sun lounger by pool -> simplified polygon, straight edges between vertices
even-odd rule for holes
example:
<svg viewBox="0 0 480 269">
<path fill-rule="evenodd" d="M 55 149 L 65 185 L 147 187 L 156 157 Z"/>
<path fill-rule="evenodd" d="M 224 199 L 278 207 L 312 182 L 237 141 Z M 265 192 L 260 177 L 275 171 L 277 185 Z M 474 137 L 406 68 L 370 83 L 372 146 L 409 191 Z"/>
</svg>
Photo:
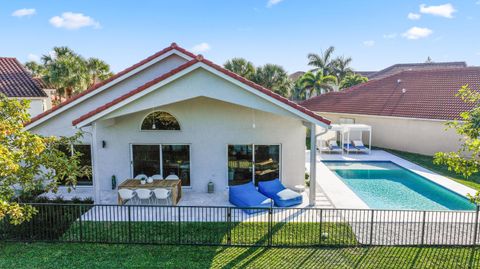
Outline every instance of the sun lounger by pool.
<svg viewBox="0 0 480 269">
<path fill-rule="evenodd" d="M 362 152 L 366 152 L 368 153 L 370 151 L 368 147 L 365 146 L 361 140 L 353 140 L 353 145 L 358 151 Z"/>
<path fill-rule="evenodd" d="M 258 191 L 257 190 L 252 182 L 250 182 L 245 184 L 232 186 L 229 187 L 229 201 L 234 205 L 243 208 L 250 208 L 248 207 L 257 208 L 264 208 L 266 209 L 272 207 L 272 199 L 265 196 Z M 250 210 L 246 209 L 244 211 L 249 214 L 258 212 L 259 211 L 254 209 Z"/>
<path fill-rule="evenodd" d="M 343 145 L 343 149 L 348 152 L 359 152 L 359 150 L 351 143 L 344 143 Z"/>
<path fill-rule="evenodd" d="M 296 205 L 301 204 L 303 199 L 302 195 L 292 190 L 285 187 L 278 179 L 267 181 L 260 181 L 258 184 L 258 188 L 259 192 L 268 197 L 274 200 L 275 205 L 279 207 L 288 207 Z"/>
</svg>

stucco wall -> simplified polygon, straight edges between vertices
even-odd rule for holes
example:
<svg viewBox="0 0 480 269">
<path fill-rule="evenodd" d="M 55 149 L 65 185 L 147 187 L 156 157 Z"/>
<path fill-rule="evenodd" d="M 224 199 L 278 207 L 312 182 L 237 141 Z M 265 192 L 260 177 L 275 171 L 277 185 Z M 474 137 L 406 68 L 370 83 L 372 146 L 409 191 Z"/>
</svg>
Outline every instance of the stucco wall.
<svg viewBox="0 0 480 269">
<path fill-rule="evenodd" d="M 259 111 L 254 112 L 249 108 L 207 98 L 201 97 L 156 108 L 156 110 L 164 110 L 175 116 L 181 125 L 181 131 L 140 131 L 140 125 L 143 118 L 152 110 L 146 110 L 108 120 L 96 122 L 97 148 L 97 164 L 98 182 L 101 190 L 107 190 L 111 188 L 110 177 L 115 174 L 119 182 L 132 176 L 130 161 L 130 143 L 143 143 L 190 144 L 191 150 L 191 188 L 195 191 L 206 192 L 207 184 L 211 179 L 215 183 L 216 191 L 223 192 L 228 184 L 227 169 L 227 144 L 281 144 L 281 178 L 286 185 L 291 186 L 303 183 L 305 162 L 305 141 L 306 129 L 300 120 L 292 118 Z M 101 147 L 101 140 L 106 141 L 106 148 Z M 253 112 L 254 114 L 255 128 L 253 128 Z"/>
<path fill-rule="evenodd" d="M 353 118 L 357 124 L 366 124 L 372 126 L 372 145 L 375 146 L 422 154 L 428 155 L 432 155 L 437 152 L 442 151 L 456 151 L 459 147 L 459 136 L 452 129 L 445 131 L 445 121 L 441 121 L 417 119 L 372 116 L 334 113 L 323 113 L 318 113 L 335 123 L 339 123 L 339 118 Z M 364 142 L 368 142 L 367 138 L 364 138 Z"/>
<path fill-rule="evenodd" d="M 45 110 L 46 106 L 45 108 L 46 97 L 45 99 L 30 99 L 30 106 L 29 110 L 28 110 L 31 117 L 33 117 L 41 113 Z"/>
</svg>

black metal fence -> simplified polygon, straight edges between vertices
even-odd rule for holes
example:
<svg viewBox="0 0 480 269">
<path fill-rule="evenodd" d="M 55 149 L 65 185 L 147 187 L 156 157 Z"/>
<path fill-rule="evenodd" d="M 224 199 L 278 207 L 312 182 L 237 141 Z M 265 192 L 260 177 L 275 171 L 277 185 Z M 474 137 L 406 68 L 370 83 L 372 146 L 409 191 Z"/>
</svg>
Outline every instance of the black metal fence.
<svg viewBox="0 0 480 269">
<path fill-rule="evenodd" d="M 339 209 L 304 208 L 271 208 L 267 209 L 253 208 L 244 209 L 233 207 L 200 207 L 124 205 L 46 204 L 32 204 L 38 211 L 31 221 L 18 225 L 10 224 L 8 219 L 4 218 L 0 223 L 0 240 L 9 241 L 39 241 L 166 244 L 253 246 L 286 246 L 295 247 L 318 246 L 351 246 L 390 245 L 405 246 L 409 245 L 472 246 L 480 244 L 479 231 L 479 210 L 473 211 L 413 211 L 391 210 Z"/>
</svg>

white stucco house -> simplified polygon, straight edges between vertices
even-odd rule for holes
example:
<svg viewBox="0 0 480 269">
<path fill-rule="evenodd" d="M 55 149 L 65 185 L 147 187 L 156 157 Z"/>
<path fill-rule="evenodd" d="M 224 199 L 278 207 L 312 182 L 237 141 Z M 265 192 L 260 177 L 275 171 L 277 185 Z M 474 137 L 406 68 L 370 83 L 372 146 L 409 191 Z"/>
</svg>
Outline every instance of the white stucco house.
<svg viewBox="0 0 480 269">
<path fill-rule="evenodd" d="M 182 180 L 182 187 L 185 191 L 206 192 L 208 182 L 214 182 L 216 192 L 223 192 L 229 185 L 278 178 L 287 186 L 303 184 L 305 169 L 305 142 L 307 127 L 318 126 L 327 130 L 330 122 L 317 114 L 227 70 L 197 55 L 189 52 L 174 44 L 115 75 L 111 78 L 94 86 L 90 89 L 33 118 L 26 126 L 28 130 L 42 135 L 69 136 L 79 131 L 84 131 L 83 143 L 77 147 L 83 151 L 92 165 L 93 170 L 92 181 L 83 183 L 92 185 L 95 203 L 107 203 L 103 196 L 116 192 L 111 179 L 114 175 L 118 184 L 139 174 L 160 174 L 165 176 L 176 173 Z M 310 187 L 313 195 L 310 202 L 314 203 L 315 185 L 314 180 Z M 315 179 L 315 165 L 311 167 Z M 312 151 L 311 158 L 315 158 L 316 152 Z"/>
</svg>

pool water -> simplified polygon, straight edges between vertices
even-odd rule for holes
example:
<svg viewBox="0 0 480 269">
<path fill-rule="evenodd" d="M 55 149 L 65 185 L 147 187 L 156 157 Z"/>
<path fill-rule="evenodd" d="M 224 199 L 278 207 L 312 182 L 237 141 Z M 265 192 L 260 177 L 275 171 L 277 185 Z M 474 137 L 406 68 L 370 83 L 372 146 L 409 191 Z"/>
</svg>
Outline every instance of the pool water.
<svg viewBox="0 0 480 269">
<path fill-rule="evenodd" d="M 324 161 L 325 165 L 331 170 L 358 196 L 371 208 L 376 209 L 400 209 L 423 210 L 474 210 L 475 206 L 466 198 L 435 183 L 419 175 L 388 161 L 377 162 L 369 161 L 365 162 L 331 161 Z"/>
</svg>

